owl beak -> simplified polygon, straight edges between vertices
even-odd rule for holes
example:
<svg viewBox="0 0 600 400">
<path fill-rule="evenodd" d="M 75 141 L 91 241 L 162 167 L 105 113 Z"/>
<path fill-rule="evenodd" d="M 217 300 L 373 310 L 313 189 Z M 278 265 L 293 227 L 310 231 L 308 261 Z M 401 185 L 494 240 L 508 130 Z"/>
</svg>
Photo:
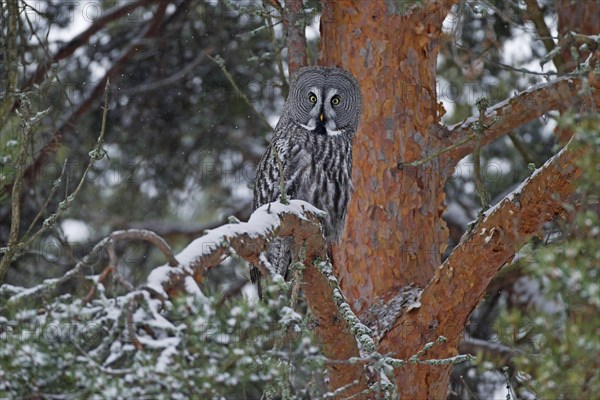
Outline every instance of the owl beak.
<svg viewBox="0 0 600 400">
<path fill-rule="evenodd" d="M 319 117 L 321 122 L 323 122 L 324 116 L 323 112 L 322 114 L 321 112 Z"/>
</svg>

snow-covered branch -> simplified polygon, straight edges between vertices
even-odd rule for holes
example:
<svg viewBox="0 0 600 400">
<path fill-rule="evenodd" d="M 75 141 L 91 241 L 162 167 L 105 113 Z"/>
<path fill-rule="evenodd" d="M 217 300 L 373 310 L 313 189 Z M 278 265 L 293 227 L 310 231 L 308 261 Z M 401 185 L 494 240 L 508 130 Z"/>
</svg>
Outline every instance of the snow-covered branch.
<svg viewBox="0 0 600 400">
<path fill-rule="evenodd" d="M 209 231 L 202 236 L 194 240 L 175 257 L 178 264 L 174 267 L 165 265 L 155 268 L 149 275 L 146 287 L 163 296 L 167 296 L 178 292 L 186 288 L 186 277 L 191 276 L 198 277 L 208 270 L 218 265 L 225 259 L 231 255 L 236 254 L 247 261 L 259 266 L 263 273 L 269 273 L 265 264 L 266 246 L 275 237 L 294 236 L 296 243 L 301 243 L 311 237 L 311 243 L 321 254 L 325 254 L 325 244 L 321 231 L 319 218 L 324 213 L 308 203 L 298 200 L 294 200 L 288 205 L 276 202 L 262 206 L 252 214 L 247 222 L 236 221 Z"/>
<path fill-rule="evenodd" d="M 489 108 L 486 113 L 485 118 L 494 121 L 486 130 L 481 139 L 481 145 L 489 144 L 501 136 L 524 124 L 553 110 L 561 111 L 582 102 L 585 93 L 581 93 L 586 89 L 590 90 L 596 104 L 600 103 L 600 94 L 597 89 L 589 88 L 586 78 L 578 76 L 561 78 L 534 86 Z M 467 119 L 461 123 L 451 126 L 446 134 L 449 146 L 459 142 L 466 141 L 464 145 L 460 145 L 447 154 L 454 164 L 473 151 L 475 140 L 468 141 L 469 137 L 473 136 L 473 131 L 479 120 L 479 115 Z"/>
<path fill-rule="evenodd" d="M 485 294 L 488 284 L 500 268 L 512 259 L 521 246 L 537 232 L 543 224 L 563 214 L 571 196 L 575 191 L 574 181 L 581 172 L 575 162 L 581 151 L 574 148 L 576 144 L 573 139 L 566 147 L 548 161 L 508 196 L 486 212 L 463 237 L 461 242 L 438 270 L 423 292 L 421 299 L 421 307 L 415 312 L 403 314 L 396 325 L 382 341 L 381 352 L 394 351 L 393 344 L 413 339 L 416 334 L 424 341 L 439 334 L 449 338 L 447 351 L 456 351 L 458 343 L 469 316 Z M 447 353 L 437 353 L 436 357 L 447 356 Z"/>
<path fill-rule="evenodd" d="M 293 236 L 295 249 L 303 246 L 305 251 L 302 287 L 316 323 L 316 334 L 321 343 L 324 356 L 331 359 L 346 359 L 359 356 L 357 343 L 345 320 L 341 318 L 328 277 L 317 270 L 316 261 L 327 259 L 327 247 L 322 234 L 319 218 L 324 213 L 307 203 L 299 200 L 291 200 L 289 205 L 276 202 L 262 206 L 253 213 L 248 221 L 231 223 L 212 230 L 192 242 L 176 256 L 178 263 L 177 267 L 161 266 L 152 271 L 148 278 L 146 287 L 153 293 L 167 297 L 184 291 L 193 292 L 199 290 L 193 278 L 201 275 L 209 269 L 215 267 L 231 254 L 235 254 L 260 267 L 266 272 L 265 254 L 268 243 L 275 237 Z M 360 382 L 355 386 L 358 391 L 367 388 L 363 368 L 355 365 L 329 365 L 330 387 L 336 388 L 355 381 Z"/>
<path fill-rule="evenodd" d="M 58 278 L 45 279 L 42 283 L 30 288 L 21 288 L 10 285 L 4 285 L 0 286 L 0 295 L 4 293 L 10 295 L 6 304 L 14 305 L 19 303 L 24 300 L 39 298 L 53 294 L 62 284 L 82 274 L 85 269 L 91 266 L 98 260 L 98 256 L 101 251 L 108 248 L 116 242 L 123 240 L 141 240 L 149 242 L 158 248 L 164 255 L 169 265 L 174 266 L 178 264 L 173 255 L 171 248 L 163 238 L 150 231 L 142 229 L 131 229 L 129 230 L 116 231 L 99 241 L 85 257 L 81 260 L 70 270 Z"/>
</svg>

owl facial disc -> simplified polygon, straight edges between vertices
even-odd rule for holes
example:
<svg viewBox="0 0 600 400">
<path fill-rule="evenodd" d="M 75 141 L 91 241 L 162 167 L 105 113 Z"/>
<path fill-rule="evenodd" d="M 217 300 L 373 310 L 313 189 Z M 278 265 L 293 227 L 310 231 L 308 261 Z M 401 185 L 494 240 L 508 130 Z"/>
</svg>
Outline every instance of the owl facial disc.
<svg viewBox="0 0 600 400">
<path fill-rule="evenodd" d="M 333 98 L 337 95 L 338 91 L 334 88 L 330 88 L 326 90 L 325 102 L 323 100 L 323 91 L 316 87 L 311 87 L 309 93 L 309 97 L 313 100 L 314 104 L 308 115 L 309 119 L 306 124 L 298 124 L 302 127 L 319 135 L 337 136 L 343 132 L 337 129 L 335 121 L 336 113 L 331 103 Z"/>
</svg>

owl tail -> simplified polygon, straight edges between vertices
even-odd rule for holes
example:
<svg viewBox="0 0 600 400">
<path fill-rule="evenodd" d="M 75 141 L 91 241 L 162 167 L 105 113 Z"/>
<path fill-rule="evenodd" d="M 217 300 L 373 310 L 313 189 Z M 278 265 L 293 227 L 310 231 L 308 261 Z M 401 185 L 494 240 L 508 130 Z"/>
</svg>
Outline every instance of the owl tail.
<svg viewBox="0 0 600 400">
<path fill-rule="evenodd" d="M 261 274 L 259 270 L 256 266 L 251 264 L 250 267 L 250 278 L 252 283 L 256 285 L 258 296 L 261 301 L 263 298 L 262 293 L 261 278 Z"/>
<path fill-rule="evenodd" d="M 292 238 L 276 238 L 268 245 L 267 254 L 267 258 L 273 269 L 272 271 L 280 274 L 287 280 L 288 271 L 291 260 L 291 250 Z M 256 286 L 259 298 L 262 300 L 263 296 L 261 283 L 262 275 L 259 269 L 255 265 L 251 264 L 250 267 L 250 276 L 251 280 Z"/>
</svg>

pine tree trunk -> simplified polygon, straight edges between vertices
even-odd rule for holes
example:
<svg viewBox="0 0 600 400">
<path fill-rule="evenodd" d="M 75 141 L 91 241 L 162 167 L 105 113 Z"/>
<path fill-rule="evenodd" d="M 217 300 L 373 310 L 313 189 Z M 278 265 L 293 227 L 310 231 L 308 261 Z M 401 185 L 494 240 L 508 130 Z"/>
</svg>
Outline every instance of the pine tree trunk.
<svg viewBox="0 0 600 400">
<path fill-rule="evenodd" d="M 379 299 L 386 302 L 402 288 L 412 283 L 423 288 L 440 264 L 448 233 L 441 216 L 444 209 L 444 182 L 450 172 L 438 163 L 417 167 L 403 167 L 402 163 L 420 159 L 428 155 L 428 150 L 443 147 L 437 130 L 431 128 L 440 120 L 440 107 L 436 95 L 436 63 L 441 26 L 450 6 L 428 5 L 416 10 L 405 8 L 416 3 L 372 1 L 347 1 L 329 0 L 324 2 L 321 23 L 322 52 L 320 64 L 340 66 L 352 72 L 360 83 L 363 95 L 363 115 L 353 148 L 354 167 L 352 180 L 355 188 L 350 204 L 344 237 L 334 252 L 334 264 L 344 292 L 355 311 L 360 314 Z M 400 384 L 412 398 L 445 398 L 447 389 L 448 374 L 436 385 L 431 381 L 430 368 L 418 368 L 419 374 L 412 374 L 410 382 L 404 379 L 400 369 L 398 379 Z M 416 353 L 423 345 L 418 341 L 397 346 L 395 357 L 406 358 Z"/>
<path fill-rule="evenodd" d="M 579 171 L 571 165 L 574 155 L 568 151 L 547 165 L 546 172 L 528 187 L 532 193 L 525 193 L 529 206 L 516 209 L 509 202 L 498 208 L 487 229 L 497 226 L 496 234 L 488 236 L 471 235 L 441 269 L 441 256 L 447 243 L 448 231 L 442 217 L 444 209 L 444 185 L 460 158 L 472 151 L 472 143 L 417 167 L 406 166 L 410 162 L 422 159 L 470 134 L 470 126 L 447 129 L 440 127 L 439 121 L 443 111 L 436 94 L 436 64 L 443 22 L 455 0 L 404 2 L 365 0 L 323 0 L 320 64 L 345 68 L 358 79 L 363 93 L 363 115 L 353 147 L 353 196 L 350 202 L 344 236 L 333 252 L 335 271 L 350 305 L 363 320 L 368 319 L 373 305 L 385 304 L 409 284 L 425 289 L 418 310 L 405 313 L 390 323 L 390 331 L 378 345 L 378 352 L 406 360 L 442 334 L 449 339 L 445 345 L 436 346 L 426 355 L 435 359 L 454 356 L 469 315 L 484 295 L 491 278 L 545 222 L 565 212 L 558 200 L 573 193 L 572 181 Z M 565 110 L 574 100 L 581 81 L 559 81 L 515 98 L 495 109 L 500 120 L 484 139 L 485 144 L 551 109 Z M 395 371 L 401 397 L 413 399 L 444 399 L 447 395 L 451 366 L 408 365 Z M 540 187 L 555 191 L 552 199 Z"/>
<path fill-rule="evenodd" d="M 398 164 L 424 158 L 429 150 L 440 147 L 440 141 L 431 126 L 439 121 L 439 108 L 436 95 L 436 59 L 444 12 L 428 16 L 426 10 L 410 13 L 405 9 L 394 9 L 391 2 L 365 0 L 361 1 L 333 1 L 325 1 L 321 24 L 322 45 L 321 64 L 340 66 L 352 72 L 360 83 L 363 94 L 363 115 L 353 148 L 353 191 L 344 237 L 335 253 L 337 272 L 347 295 L 356 311 L 361 312 L 378 297 L 386 298 L 395 293 L 397 289 L 412 283 L 422 287 L 427 283 L 441 260 L 440 256 L 447 240 L 447 230 L 441 218 L 444 196 L 443 183 L 448 172 L 438 167 L 403 167 Z"/>
</svg>

